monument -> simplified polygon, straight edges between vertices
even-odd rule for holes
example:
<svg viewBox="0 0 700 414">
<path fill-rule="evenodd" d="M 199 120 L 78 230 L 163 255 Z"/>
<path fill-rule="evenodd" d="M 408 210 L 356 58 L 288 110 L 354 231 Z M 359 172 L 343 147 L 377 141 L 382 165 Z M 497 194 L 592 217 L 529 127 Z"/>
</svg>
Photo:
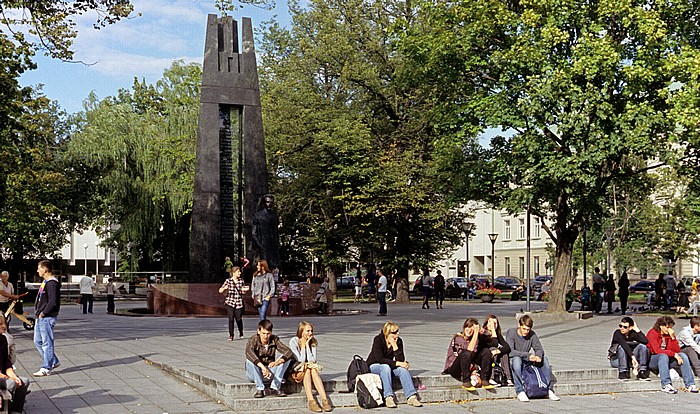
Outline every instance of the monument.
<svg viewBox="0 0 700 414">
<path fill-rule="evenodd" d="M 253 262 L 260 257 L 260 247 L 254 242 L 252 224 L 264 195 L 268 192 L 260 94 L 251 18 L 242 18 L 242 37 L 239 47 L 238 22 L 231 17 L 209 15 L 207 23 L 196 158 L 190 250 L 190 283 L 221 282 L 225 276 L 223 265 L 226 256 L 238 258 L 246 257 Z"/>
</svg>

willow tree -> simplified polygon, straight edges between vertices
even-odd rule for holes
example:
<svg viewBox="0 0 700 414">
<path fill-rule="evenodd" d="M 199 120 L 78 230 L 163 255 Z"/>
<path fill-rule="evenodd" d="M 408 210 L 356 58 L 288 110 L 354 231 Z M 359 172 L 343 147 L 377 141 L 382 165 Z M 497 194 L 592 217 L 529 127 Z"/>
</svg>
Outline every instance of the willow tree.
<svg viewBox="0 0 700 414">
<path fill-rule="evenodd" d="M 68 146 L 68 155 L 71 160 L 91 170 L 95 181 L 94 197 L 100 201 L 100 207 L 93 213 L 107 225 L 113 225 L 107 242 L 117 245 L 131 257 L 132 271 L 138 270 L 138 266 L 149 267 L 155 262 L 160 262 L 159 267 L 168 270 L 187 270 L 189 229 L 194 171 L 194 164 L 201 70 L 198 65 L 175 62 L 153 86 L 136 80 L 131 90 L 120 90 L 117 96 L 99 100 L 92 94 L 85 103 L 85 110 L 75 117 L 72 138 Z"/>
<path fill-rule="evenodd" d="M 467 164 L 469 151 L 462 138 L 470 135 L 476 125 L 480 131 L 490 127 L 507 129 L 510 133 L 494 138 L 489 149 L 480 154 L 479 169 L 466 170 L 452 179 L 462 183 L 461 177 L 470 177 L 473 183 L 486 182 L 473 193 L 510 210 L 528 209 L 552 225 L 545 228 L 555 244 L 555 270 L 549 311 L 564 311 L 564 293 L 573 280 L 569 271 L 573 246 L 585 223 L 596 227 L 610 212 L 611 188 L 644 179 L 648 170 L 671 159 L 671 144 L 686 139 L 689 132 L 678 127 L 674 101 L 679 94 L 677 85 L 696 88 L 697 78 L 689 75 L 690 56 L 696 56 L 698 9 L 696 3 L 640 2 L 629 0 L 599 0 L 590 2 L 541 0 L 533 2 L 485 0 L 460 0 L 451 2 L 426 1 L 419 4 L 421 23 L 401 26 L 396 32 L 401 50 L 415 62 L 409 75 L 430 90 L 440 104 L 439 113 L 448 161 Z"/>
</svg>

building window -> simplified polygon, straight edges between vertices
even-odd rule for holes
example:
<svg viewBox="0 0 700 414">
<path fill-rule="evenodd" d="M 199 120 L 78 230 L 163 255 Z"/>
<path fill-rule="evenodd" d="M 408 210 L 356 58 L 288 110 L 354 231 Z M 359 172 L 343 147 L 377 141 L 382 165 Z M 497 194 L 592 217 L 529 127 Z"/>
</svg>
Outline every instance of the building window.
<svg viewBox="0 0 700 414">
<path fill-rule="evenodd" d="M 510 276 L 511 274 L 511 266 L 510 259 L 509 257 L 505 257 L 505 276 Z"/>
<path fill-rule="evenodd" d="M 504 220 L 504 240 L 510 240 L 511 238 L 511 224 L 510 220 Z"/>
<path fill-rule="evenodd" d="M 522 219 L 518 219 L 518 239 L 521 240 L 525 239 L 526 235 L 526 231 L 525 220 L 521 218 Z"/>
<path fill-rule="evenodd" d="M 534 221 L 533 234 L 533 238 L 539 239 L 541 236 L 540 237 L 541 229 L 541 218 L 535 216 Z"/>
<path fill-rule="evenodd" d="M 520 257 L 519 260 L 519 276 L 522 280 L 525 276 L 525 259 L 524 257 Z"/>
<path fill-rule="evenodd" d="M 535 256 L 533 257 L 534 261 L 534 274 L 535 276 L 539 276 L 540 274 L 540 260 L 538 256 Z"/>
</svg>

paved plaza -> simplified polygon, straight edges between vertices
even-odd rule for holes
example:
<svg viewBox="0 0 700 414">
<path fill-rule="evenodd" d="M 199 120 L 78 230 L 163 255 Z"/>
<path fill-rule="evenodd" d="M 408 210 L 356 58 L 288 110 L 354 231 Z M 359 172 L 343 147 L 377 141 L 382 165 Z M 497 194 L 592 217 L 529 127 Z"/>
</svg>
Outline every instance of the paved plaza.
<svg viewBox="0 0 700 414">
<path fill-rule="evenodd" d="M 230 383 L 245 382 L 243 369 L 245 340 L 227 341 L 227 323 L 225 318 L 175 318 L 131 317 L 105 314 L 105 303 L 97 302 L 94 315 L 83 315 L 77 306 L 64 304 L 56 329 L 56 347 L 62 366 L 50 377 L 33 378 L 25 409 L 29 413 L 229 413 L 230 409 L 153 366 L 148 361 L 181 367 Z M 439 375 L 444 363 L 446 348 L 452 333 L 457 332 L 466 317 L 473 316 L 481 319 L 490 312 L 499 315 L 504 329 L 516 326 L 514 315 L 525 302 L 505 302 L 490 304 L 450 301 L 441 309 L 422 310 L 419 303 L 404 305 L 389 304 L 389 318 L 376 317 L 376 304 L 336 304 L 336 309 L 363 309 L 369 312 L 361 315 L 331 317 L 309 316 L 304 318 L 313 323 L 319 343 L 319 360 L 324 366 L 323 379 L 343 379 L 352 354 L 367 355 L 373 338 L 387 319 L 399 323 L 408 359 L 411 363 L 413 375 Z M 551 413 L 588 413 L 594 410 L 608 412 L 633 404 L 638 412 L 668 412 L 671 403 L 675 412 L 695 412 L 700 399 L 697 394 L 682 393 L 669 395 L 658 392 L 566 396 L 559 402 L 544 400 L 521 403 L 514 400 L 495 400 L 464 403 L 427 404 L 423 409 L 400 405 L 397 412 L 428 412 Z M 603 315 L 584 321 L 535 324 L 535 328 L 555 369 L 609 368 L 605 355 L 611 335 L 621 317 Z M 17 342 L 18 370 L 22 375 L 29 375 L 40 367 L 40 360 L 32 341 L 31 332 L 23 330 L 14 320 L 11 328 Z M 274 332 L 288 342 L 302 317 L 273 317 Z M 246 338 L 254 333 L 257 318 L 247 316 L 243 321 Z M 645 332 L 653 325 L 654 317 L 634 317 Z M 116 308 L 145 307 L 145 303 L 118 303 Z M 360 408 L 341 408 L 334 411 L 340 413 L 361 412 Z M 533 310 L 545 305 L 533 302 Z M 685 325 L 687 320 L 677 320 L 678 325 Z"/>
</svg>

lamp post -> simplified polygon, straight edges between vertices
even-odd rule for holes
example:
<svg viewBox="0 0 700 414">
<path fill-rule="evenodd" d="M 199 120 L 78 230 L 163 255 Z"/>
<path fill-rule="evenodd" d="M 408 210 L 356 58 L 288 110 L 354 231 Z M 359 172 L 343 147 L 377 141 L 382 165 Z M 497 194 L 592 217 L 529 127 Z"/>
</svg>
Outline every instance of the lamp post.
<svg viewBox="0 0 700 414">
<path fill-rule="evenodd" d="M 488 236 L 491 242 L 492 249 L 491 250 L 491 274 L 492 278 L 491 285 L 493 286 L 495 283 L 495 255 L 494 257 L 495 251 L 495 243 L 497 239 L 498 235 L 497 233 L 489 233 Z"/>
<path fill-rule="evenodd" d="M 466 259 L 465 275 L 464 277 L 468 280 L 470 272 L 470 263 L 469 248 L 469 244 L 471 233 L 475 226 L 474 223 L 466 222 L 462 223 L 463 230 L 466 238 L 465 245 L 465 261 Z"/>
<path fill-rule="evenodd" d="M 87 258 L 87 254 L 88 244 L 86 243 L 83 244 L 84 250 L 84 273 L 86 276 L 87 272 L 87 263 L 88 259 Z"/>
<path fill-rule="evenodd" d="M 609 276 L 610 274 L 611 248 L 610 250 L 611 239 L 614 233 L 614 230 L 612 226 L 606 226 L 605 229 L 605 234 L 607 238 L 607 250 L 606 271 L 606 280 Z"/>
<path fill-rule="evenodd" d="M 97 276 L 99 273 L 99 246 L 100 242 L 101 241 L 97 240 L 93 243 L 95 243 L 96 253 L 96 270 L 95 275 Z"/>
</svg>

